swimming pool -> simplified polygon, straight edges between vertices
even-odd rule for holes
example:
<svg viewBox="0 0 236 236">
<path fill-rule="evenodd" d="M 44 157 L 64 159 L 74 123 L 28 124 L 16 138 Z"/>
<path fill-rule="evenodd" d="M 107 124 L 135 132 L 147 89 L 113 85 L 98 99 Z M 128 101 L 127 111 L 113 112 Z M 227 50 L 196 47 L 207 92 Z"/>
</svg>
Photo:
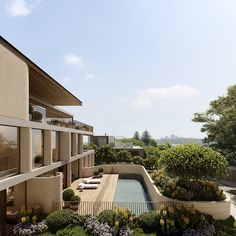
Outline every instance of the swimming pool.
<svg viewBox="0 0 236 236">
<path fill-rule="evenodd" d="M 120 175 L 117 184 L 114 199 L 115 205 L 116 203 L 118 207 L 123 207 L 130 208 L 135 215 L 140 215 L 141 213 L 149 211 L 153 209 L 153 207 L 151 203 L 150 204 L 150 199 L 140 176 L 131 176 L 129 177 Z"/>
</svg>

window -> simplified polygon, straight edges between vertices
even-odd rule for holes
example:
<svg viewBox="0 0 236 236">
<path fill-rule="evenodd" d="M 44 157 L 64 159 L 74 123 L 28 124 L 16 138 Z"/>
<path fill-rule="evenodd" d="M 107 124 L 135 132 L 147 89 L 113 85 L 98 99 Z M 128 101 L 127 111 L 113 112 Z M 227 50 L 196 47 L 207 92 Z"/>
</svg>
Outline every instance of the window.
<svg viewBox="0 0 236 236">
<path fill-rule="evenodd" d="M 43 132 L 42 130 L 32 129 L 32 166 L 34 167 L 38 167 L 43 165 Z"/>
<path fill-rule="evenodd" d="M 55 131 L 52 131 L 51 141 L 52 153 L 52 161 L 55 162 L 59 161 L 59 149 L 60 141 L 59 132 Z"/>
<path fill-rule="evenodd" d="M 19 137 L 18 139 L 19 133 L 19 129 L 15 127 L 1 126 L 0 127 L 0 178 L 6 177 L 12 175 L 19 173 Z"/>
</svg>

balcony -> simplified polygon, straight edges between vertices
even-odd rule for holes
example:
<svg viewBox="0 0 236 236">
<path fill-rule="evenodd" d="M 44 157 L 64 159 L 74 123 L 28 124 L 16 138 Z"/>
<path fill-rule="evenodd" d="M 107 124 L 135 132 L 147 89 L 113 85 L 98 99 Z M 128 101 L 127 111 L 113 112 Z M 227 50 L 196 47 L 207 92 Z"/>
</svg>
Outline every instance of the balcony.
<svg viewBox="0 0 236 236">
<path fill-rule="evenodd" d="M 67 128 L 75 129 L 89 132 L 93 132 L 93 127 L 84 123 L 74 120 L 72 115 L 61 110 L 59 108 L 57 109 L 53 107 L 44 105 L 44 104 L 30 100 L 29 109 L 29 118 L 31 121 L 38 122 L 51 125 Z"/>
</svg>

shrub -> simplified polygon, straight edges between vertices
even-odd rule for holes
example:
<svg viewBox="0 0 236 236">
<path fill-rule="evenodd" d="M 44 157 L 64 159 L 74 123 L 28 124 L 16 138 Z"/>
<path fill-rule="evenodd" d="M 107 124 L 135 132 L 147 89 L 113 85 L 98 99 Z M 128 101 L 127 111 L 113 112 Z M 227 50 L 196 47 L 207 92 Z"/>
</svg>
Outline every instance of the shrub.
<svg viewBox="0 0 236 236">
<path fill-rule="evenodd" d="M 69 236 L 86 236 L 87 234 L 85 230 L 80 226 L 75 226 L 71 228 L 68 228 L 57 231 L 56 236 L 66 236 L 64 235 Z"/>
<path fill-rule="evenodd" d="M 217 183 L 211 181 L 205 180 L 182 179 L 178 178 L 170 178 L 170 177 L 166 175 L 164 171 L 159 170 L 153 172 L 152 177 L 156 186 L 157 186 L 162 193 L 163 194 L 168 197 L 174 199 L 191 201 L 190 200 L 214 201 L 218 201 L 223 200 L 225 199 L 225 195 L 223 191 L 219 187 Z"/>
<path fill-rule="evenodd" d="M 104 172 L 103 168 L 98 168 L 98 173 L 103 173 Z"/>
<path fill-rule="evenodd" d="M 143 164 L 146 169 L 149 170 L 153 170 L 157 168 L 158 166 L 158 159 L 155 157 L 149 157 L 151 158 L 147 158 L 143 160 Z"/>
<path fill-rule="evenodd" d="M 120 228 L 134 228 L 135 224 L 135 215 L 131 213 L 133 212 L 127 208 L 120 208 L 116 209 L 116 207 L 113 212 L 114 212 L 115 229 L 116 228 L 118 232 Z"/>
<path fill-rule="evenodd" d="M 30 236 L 32 235 L 36 235 L 47 231 L 48 227 L 44 221 L 33 224 L 29 223 L 20 223 L 14 226 L 13 233 L 15 235 L 25 236 L 26 235 Z"/>
<path fill-rule="evenodd" d="M 216 232 L 215 231 L 215 226 L 212 224 L 207 223 L 209 222 L 205 222 L 195 229 L 193 228 L 188 228 L 188 229 L 184 231 L 183 236 L 214 236 Z"/>
<path fill-rule="evenodd" d="M 76 204 L 80 203 L 81 199 L 80 197 L 81 196 L 75 195 L 70 199 L 72 200 L 70 200 L 72 205 L 76 205 Z"/>
<path fill-rule="evenodd" d="M 103 146 L 99 146 L 96 150 L 95 153 L 96 159 L 95 157 L 96 163 L 96 164 L 109 163 L 115 162 L 116 160 L 116 153 L 114 149 L 109 145 L 101 145 Z"/>
<path fill-rule="evenodd" d="M 208 147 L 201 146 L 194 144 L 186 144 L 184 145 L 178 145 L 162 152 L 161 155 L 160 162 L 161 166 L 165 169 L 167 173 L 173 176 L 179 176 L 185 178 L 196 178 L 200 179 L 215 178 L 221 178 L 227 176 L 227 170 L 228 164 L 225 158 L 219 153 Z"/>
<path fill-rule="evenodd" d="M 110 226 L 114 226 L 115 221 L 114 220 L 114 212 L 111 210 L 105 210 L 101 212 L 98 216 L 98 220 L 102 223 L 106 223 L 110 225 Z"/>
<path fill-rule="evenodd" d="M 19 222 L 22 224 L 36 224 L 37 222 L 41 222 L 42 220 L 46 218 L 47 214 L 45 213 L 44 212 L 41 206 L 37 204 L 35 204 L 27 208 L 24 207 L 26 206 L 21 206 L 21 208 L 19 214 Z"/>
<path fill-rule="evenodd" d="M 141 228 L 147 231 L 152 231 L 156 230 L 158 225 L 159 219 L 159 217 L 156 211 L 149 211 L 151 212 L 146 212 L 140 215 L 139 220 L 139 224 Z"/>
<path fill-rule="evenodd" d="M 139 165 L 143 165 L 143 161 L 144 159 L 142 157 L 138 156 L 134 156 L 132 159 L 133 163 Z"/>
<path fill-rule="evenodd" d="M 78 224 L 78 217 L 73 211 L 73 210 L 68 209 L 64 209 L 62 210 L 56 211 L 49 214 L 46 219 L 46 222 L 48 226 L 50 232 L 54 233 L 58 231 L 60 229 L 62 229 L 68 226 L 72 226 L 73 225 Z"/>
<path fill-rule="evenodd" d="M 88 218 L 87 218 L 85 222 L 85 227 L 86 229 L 91 235 L 96 236 L 104 235 L 108 236 L 112 236 L 113 234 L 113 228 L 106 223 L 101 223 L 99 222 L 97 217 L 93 216 L 92 216 Z"/>
<path fill-rule="evenodd" d="M 218 220 L 215 222 L 216 232 L 216 236 L 226 236 L 230 235 L 231 236 L 236 236 L 236 225 L 234 217 L 230 216 L 228 219 L 224 220 Z"/>
<path fill-rule="evenodd" d="M 130 163 L 132 160 L 132 156 L 130 152 L 126 150 L 121 151 L 117 152 L 116 157 L 118 162 L 123 162 Z"/>
<path fill-rule="evenodd" d="M 70 201 L 75 194 L 73 190 L 71 189 L 67 189 L 63 191 L 63 200 L 66 201 Z"/>
<path fill-rule="evenodd" d="M 188 228 L 196 228 L 203 224 L 207 222 L 210 223 L 213 221 L 211 216 L 209 216 L 202 214 L 198 211 L 192 206 L 186 206 L 182 204 L 177 204 L 171 207 L 163 207 L 159 210 L 157 212 L 159 220 L 158 224 L 158 228 L 161 230 L 164 235 L 167 235 L 180 232 L 182 233 Z"/>
</svg>

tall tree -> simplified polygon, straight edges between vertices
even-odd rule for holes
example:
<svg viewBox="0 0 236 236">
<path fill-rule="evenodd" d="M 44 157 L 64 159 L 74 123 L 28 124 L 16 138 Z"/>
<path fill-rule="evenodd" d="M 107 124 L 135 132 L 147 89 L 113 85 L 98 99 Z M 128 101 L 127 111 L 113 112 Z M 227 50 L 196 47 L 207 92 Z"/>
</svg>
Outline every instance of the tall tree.
<svg viewBox="0 0 236 236">
<path fill-rule="evenodd" d="M 146 130 L 145 130 L 142 135 L 141 140 L 147 145 L 149 145 L 151 141 L 152 138 L 151 137 L 150 133 Z"/>
<path fill-rule="evenodd" d="M 139 132 L 137 131 L 136 130 L 133 136 L 134 139 L 139 140 L 140 140 Z"/>
<path fill-rule="evenodd" d="M 194 116 L 193 121 L 203 123 L 201 131 L 206 133 L 206 136 L 203 141 L 212 147 L 220 151 L 227 157 L 228 161 L 232 164 L 236 164 L 236 85 L 227 88 L 227 94 L 223 96 L 218 97 L 218 99 L 211 101 L 209 107 L 207 111 L 203 113 L 195 113 Z"/>
</svg>

